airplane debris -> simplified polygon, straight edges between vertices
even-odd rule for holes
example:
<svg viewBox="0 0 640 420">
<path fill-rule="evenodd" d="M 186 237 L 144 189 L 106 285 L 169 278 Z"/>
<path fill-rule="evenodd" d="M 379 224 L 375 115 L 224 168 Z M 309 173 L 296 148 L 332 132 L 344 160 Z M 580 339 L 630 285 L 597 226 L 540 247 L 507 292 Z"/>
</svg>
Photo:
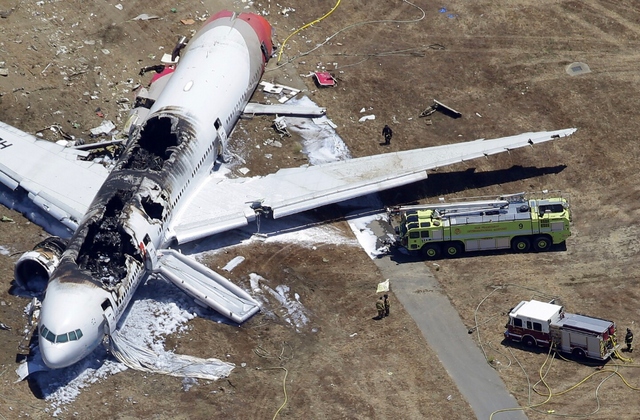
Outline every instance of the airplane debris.
<svg viewBox="0 0 640 420">
<path fill-rule="evenodd" d="M 314 80 L 317 86 L 320 87 L 332 87 L 336 85 L 336 81 L 334 77 L 328 72 L 315 72 L 314 75 Z"/>
<path fill-rule="evenodd" d="M 317 125 L 327 125 L 336 130 L 337 126 L 337 125 L 330 120 L 330 119 L 325 116 L 317 118 L 312 118 L 312 121 Z"/>
<path fill-rule="evenodd" d="M 133 21 L 137 21 L 139 20 L 144 21 L 156 19 L 160 19 L 160 17 L 156 15 L 151 15 L 144 13 L 145 14 L 141 14 L 132 19 Z"/>
<path fill-rule="evenodd" d="M 270 114 L 294 116 L 322 116 L 326 114 L 326 108 L 315 105 L 303 105 L 297 104 L 293 105 L 289 104 L 270 104 L 248 103 L 243 112 L 243 116 L 247 116 Z"/>
<path fill-rule="evenodd" d="M 272 84 L 263 80 L 260 84 L 263 88 L 263 92 L 275 94 L 281 94 L 284 95 L 277 100 L 281 103 L 284 103 L 298 94 L 301 90 L 287 86 L 279 84 Z"/>
<path fill-rule="evenodd" d="M 11 329 L 11 327 L 10 327 L 5 324 L 1 322 L 0 323 L 0 328 L 1 330 L 5 330 L 10 331 Z"/>
<path fill-rule="evenodd" d="M 227 263 L 222 269 L 226 271 L 231 272 L 231 271 L 245 260 L 245 257 L 241 256 L 237 256 Z"/>
<path fill-rule="evenodd" d="M 289 137 L 292 135 L 288 132 L 287 127 L 287 125 L 284 116 L 280 116 L 275 118 L 274 123 L 274 127 L 277 132 L 283 136 Z"/>
<path fill-rule="evenodd" d="M 375 120 L 375 115 L 371 114 L 372 115 L 366 115 L 360 118 L 359 121 L 359 122 L 363 122 L 369 120 Z"/>
<path fill-rule="evenodd" d="M 116 127 L 114 123 L 113 122 L 109 120 L 105 120 L 99 126 L 94 128 L 90 130 L 91 135 L 97 137 L 103 135 L 107 135 L 113 131 Z"/>
<path fill-rule="evenodd" d="M 13 222 L 15 221 L 11 218 L 6 216 L 2 216 L 0 220 L 2 222 L 8 223 L 9 222 Z"/>
<path fill-rule="evenodd" d="M 181 19 L 180 22 L 185 25 L 192 25 L 196 22 L 192 19 Z"/>
<path fill-rule="evenodd" d="M 434 103 L 430 106 L 420 113 L 419 117 L 425 117 L 429 116 L 438 111 L 455 119 L 459 118 L 463 115 L 454 109 L 434 99 Z"/>
<path fill-rule="evenodd" d="M 578 62 L 573 62 L 566 67 L 566 71 L 570 76 L 574 76 L 584 74 L 590 73 L 591 71 L 589 67 L 586 63 Z"/>
<path fill-rule="evenodd" d="M 178 377 L 214 380 L 228 376 L 236 365 L 213 358 L 204 359 L 185 355 L 180 355 L 167 352 L 161 357 L 150 349 L 139 346 L 127 340 L 117 330 L 109 336 L 108 343 L 109 350 L 120 362 L 133 369 L 145 372 L 159 373 Z"/>
</svg>

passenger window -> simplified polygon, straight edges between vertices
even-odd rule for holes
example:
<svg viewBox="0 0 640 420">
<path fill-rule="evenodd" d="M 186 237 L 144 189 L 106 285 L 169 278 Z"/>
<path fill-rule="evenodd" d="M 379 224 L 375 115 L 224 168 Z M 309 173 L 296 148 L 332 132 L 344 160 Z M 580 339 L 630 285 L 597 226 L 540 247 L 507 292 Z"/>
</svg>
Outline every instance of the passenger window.
<svg viewBox="0 0 640 420">
<path fill-rule="evenodd" d="M 522 327 L 522 320 L 518 318 L 515 318 L 513 323 L 515 327 Z"/>
<path fill-rule="evenodd" d="M 77 336 L 75 332 L 76 331 L 73 331 L 68 333 L 69 337 L 70 342 L 71 341 L 73 341 L 77 340 Z"/>
<path fill-rule="evenodd" d="M 56 342 L 59 343 L 64 343 L 68 341 L 69 339 L 67 334 L 57 335 Z"/>
<path fill-rule="evenodd" d="M 418 238 L 419 238 L 419 232 L 411 231 L 413 232 L 409 232 L 409 237 L 413 239 Z"/>
<path fill-rule="evenodd" d="M 429 236 L 429 231 L 422 231 L 421 233 L 421 237 L 424 238 L 428 238 Z"/>
<path fill-rule="evenodd" d="M 542 331 L 542 327 L 540 323 L 534 322 L 533 325 L 533 329 L 536 331 Z"/>
<path fill-rule="evenodd" d="M 420 227 L 423 228 L 427 228 L 431 226 L 431 223 L 429 222 L 423 222 L 425 223 L 420 223 Z"/>
</svg>

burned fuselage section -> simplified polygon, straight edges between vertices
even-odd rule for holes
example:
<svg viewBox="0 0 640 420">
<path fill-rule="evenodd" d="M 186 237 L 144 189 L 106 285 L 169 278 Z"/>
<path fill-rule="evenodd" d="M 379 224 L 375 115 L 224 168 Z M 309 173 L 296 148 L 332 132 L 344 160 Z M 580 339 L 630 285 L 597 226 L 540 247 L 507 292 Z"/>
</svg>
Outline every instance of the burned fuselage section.
<svg viewBox="0 0 640 420">
<path fill-rule="evenodd" d="M 130 141 L 113 170 L 97 194 L 84 219 L 71 239 L 62 259 L 61 270 L 77 270 L 83 274 L 74 276 L 58 272 L 61 282 L 88 282 L 111 293 L 114 307 L 124 307 L 141 278 L 149 256 L 147 251 L 163 242 L 167 221 L 171 218 L 175 204 L 190 182 L 188 178 L 193 170 L 192 157 L 197 147 L 194 131 L 184 117 L 177 117 L 168 113 L 162 113 L 149 119 L 134 132 Z"/>
</svg>

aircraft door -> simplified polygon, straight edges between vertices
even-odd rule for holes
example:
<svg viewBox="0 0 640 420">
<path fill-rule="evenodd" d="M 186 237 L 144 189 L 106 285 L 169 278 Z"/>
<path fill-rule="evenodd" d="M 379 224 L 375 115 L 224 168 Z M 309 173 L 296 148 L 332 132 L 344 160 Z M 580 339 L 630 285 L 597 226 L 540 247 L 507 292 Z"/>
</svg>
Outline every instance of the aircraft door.
<svg viewBox="0 0 640 420">
<path fill-rule="evenodd" d="M 153 271 L 157 264 L 158 259 L 157 254 L 155 247 L 148 234 L 146 234 L 144 238 L 142 246 L 144 251 L 145 257 L 144 261 L 145 267 L 148 271 Z"/>
<path fill-rule="evenodd" d="M 219 143 L 218 144 L 218 158 L 223 162 L 228 161 L 227 142 L 227 134 L 219 118 L 217 118 L 214 123 L 214 126 L 216 130 Z"/>
<path fill-rule="evenodd" d="M 104 316 L 106 322 L 105 327 L 105 334 L 109 335 L 115 331 L 117 323 L 115 314 L 110 299 L 105 299 L 101 306 L 103 310 Z"/>
</svg>

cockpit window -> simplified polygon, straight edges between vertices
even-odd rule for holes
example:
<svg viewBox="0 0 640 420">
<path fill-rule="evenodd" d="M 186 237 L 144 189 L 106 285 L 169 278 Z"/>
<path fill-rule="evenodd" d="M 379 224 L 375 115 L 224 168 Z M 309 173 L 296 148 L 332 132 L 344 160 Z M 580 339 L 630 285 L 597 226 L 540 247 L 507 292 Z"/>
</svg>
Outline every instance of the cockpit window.
<svg viewBox="0 0 640 420">
<path fill-rule="evenodd" d="M 64 343 L 70 341 L 77 341 L 84 335 L 80 329 L 56 336 L 49 330 L 43 325 L 42 325 L 40 329 L 40 334 L 41 332 L 42 337 L 53 343 Z"/>
</svg>

